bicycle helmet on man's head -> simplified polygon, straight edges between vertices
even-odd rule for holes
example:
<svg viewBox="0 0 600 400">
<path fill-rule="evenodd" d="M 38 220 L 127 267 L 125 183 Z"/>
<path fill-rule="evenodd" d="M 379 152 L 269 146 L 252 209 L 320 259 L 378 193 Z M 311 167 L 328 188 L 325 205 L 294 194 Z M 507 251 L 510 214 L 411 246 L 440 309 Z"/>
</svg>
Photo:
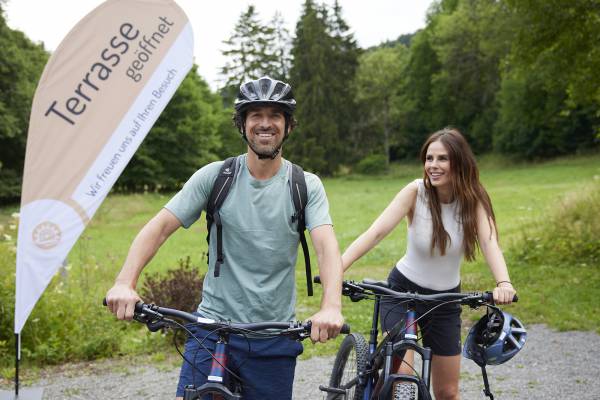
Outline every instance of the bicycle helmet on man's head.
<svg viewBox="0 0 600 400">
<path fill-rule="evenodd" d="M 256 105 L 277 105 L 282 107 L 286 113 L 291 115 L 295 111 L 296 103 L 291 86 L 287 83 L 265 76 L 258 79 L 248 81 L 240 85 L 240 89 L 234 106 L 237 113 L 243 113 L 249 106 Z"/>
<path fill-rule="evenodd" d="M 465 342 L 463 350 L 463 354 L 466 358 L 471 359 L 480 366 L 489 365 L 498 365 L 507 361 L 519 352 L 525 343 L 527 335 L 527 331 L 521 322 L 511 315 L 498 309 L 491 309 L 491 311 L 480 319 L 471 329 Z"/>
</svg>

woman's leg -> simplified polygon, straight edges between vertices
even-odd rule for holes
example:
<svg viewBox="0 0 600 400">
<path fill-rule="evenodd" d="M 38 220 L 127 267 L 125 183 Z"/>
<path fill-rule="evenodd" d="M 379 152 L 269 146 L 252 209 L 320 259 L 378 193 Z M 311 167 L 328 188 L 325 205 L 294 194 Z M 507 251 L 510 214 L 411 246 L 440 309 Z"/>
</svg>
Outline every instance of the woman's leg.
<svg viewBox="0 0 600 400">
<path fill-rule="evenodd" d="M 434 355 L 432 359 L 432 384 L 433 390 L 436 400 L 455 400 L 459 399 L 459 388 L 460 368 L 461 354 L 453 356 L 444 356 Z"/>
</svg>

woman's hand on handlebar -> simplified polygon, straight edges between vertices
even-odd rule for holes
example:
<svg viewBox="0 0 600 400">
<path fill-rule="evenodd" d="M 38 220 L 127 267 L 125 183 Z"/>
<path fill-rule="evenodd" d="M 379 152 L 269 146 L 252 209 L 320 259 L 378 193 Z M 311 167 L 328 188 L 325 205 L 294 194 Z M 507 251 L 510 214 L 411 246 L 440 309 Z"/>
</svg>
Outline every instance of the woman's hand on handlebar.
<svg viewBox="0 0 600 400">
<path fill-rule="evenodd" d="M 515 296 L 516 292 L 514 288 L 510 282 L 500 282 L 497 287 L 493 291 L 493 295 L 494 303 L 499 305 L 512 303 Z"/>
<path fill-rule="evenodd" d="M 118 282 L 106 293 L 106 300 L 108 309 L 120 320 L 132 320 L 134 314 L 135 304 L 142 300 L 135 290 L 131 288 L 128 284 Z"/>
</svg>

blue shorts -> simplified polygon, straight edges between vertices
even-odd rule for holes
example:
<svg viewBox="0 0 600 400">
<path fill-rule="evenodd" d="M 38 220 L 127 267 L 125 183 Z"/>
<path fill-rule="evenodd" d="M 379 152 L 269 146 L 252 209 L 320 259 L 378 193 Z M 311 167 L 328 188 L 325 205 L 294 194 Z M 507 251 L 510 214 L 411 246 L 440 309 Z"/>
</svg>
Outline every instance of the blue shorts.
<svg viewBox="0 0 600 400">
<path fill-rule="evenodd" d="M 297 356 L 303 352 L 302 343 L 282 337 L 263 339 L 247 339 L 238 335 L 229 335 L 229 341 L 226 367 L 231 370 L 242 379 L 242 392 L 244 400 L 287 399 L 292 399 L 293 383 Z M 198 387 L 207 382 L 207 376 L 210 372 L 212 361 L 211 355 L 192 337 L 188 337 L 185 347 L 184 355 L 186 359 L 195 364 L 196 368 L 192 367 L 187 361 L 183 360 L 177 391 L 177 397 L 183 397 L 185 386 L 192 384 Z M 204 346 L 214 354 L 217 337 L 214 333 L 209 335 L 209 332 L 196 326 L 189 328 Z"/>
</svg>

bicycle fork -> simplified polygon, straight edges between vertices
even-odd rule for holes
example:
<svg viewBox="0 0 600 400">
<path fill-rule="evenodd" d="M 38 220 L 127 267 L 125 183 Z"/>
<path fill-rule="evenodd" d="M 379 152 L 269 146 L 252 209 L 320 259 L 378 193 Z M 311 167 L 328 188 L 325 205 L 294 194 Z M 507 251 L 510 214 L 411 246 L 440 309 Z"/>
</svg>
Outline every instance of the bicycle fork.
<svg viewBox="0 0 600 400">
<path fill-rule="evenodd" d="M 385 359 L 383 377 L 384 386 L 380 389 L 382 394 L 391 393 L 393 384 L 397 379 L 413 382 L 419 386 L 419 392 L 422 393 L 423 398 L 430 398 L 428 390 L 430 386 L 430 373 L 432 353 L 430 349 L 419 346 L 417 342 L 418 337 L 417 334 L 416 311 L 410 308 L 407 311 L 403 338 L 399 341 L 395 343 L 391 341 L 387 342 L 384 351 Z M 420 355 L 422 363 L 421 374 L 420 378 L 412 374 L 397 374 L 392 372 L 393 356 L 403 352 L 406 354 L 406 350 L 412 350 Z"/>
<path fill-rule="evenodd" d="M 207 378 L 207 382 L 196 389 L 193 385 L 186 386 L 184 394 L 184 400 L 193 400 L 202 399 L 204 395 L 208 395 L 213 400 L 237 400 L 242 397 L 237 393 L 232 393 L 225 385 L 225 378 L 227 374 L 225 367 L 227 360 L 228 334 L 224 333 L 220 333 L 219 338 L 216 344 L 210 372 Z"/>
</svg>

